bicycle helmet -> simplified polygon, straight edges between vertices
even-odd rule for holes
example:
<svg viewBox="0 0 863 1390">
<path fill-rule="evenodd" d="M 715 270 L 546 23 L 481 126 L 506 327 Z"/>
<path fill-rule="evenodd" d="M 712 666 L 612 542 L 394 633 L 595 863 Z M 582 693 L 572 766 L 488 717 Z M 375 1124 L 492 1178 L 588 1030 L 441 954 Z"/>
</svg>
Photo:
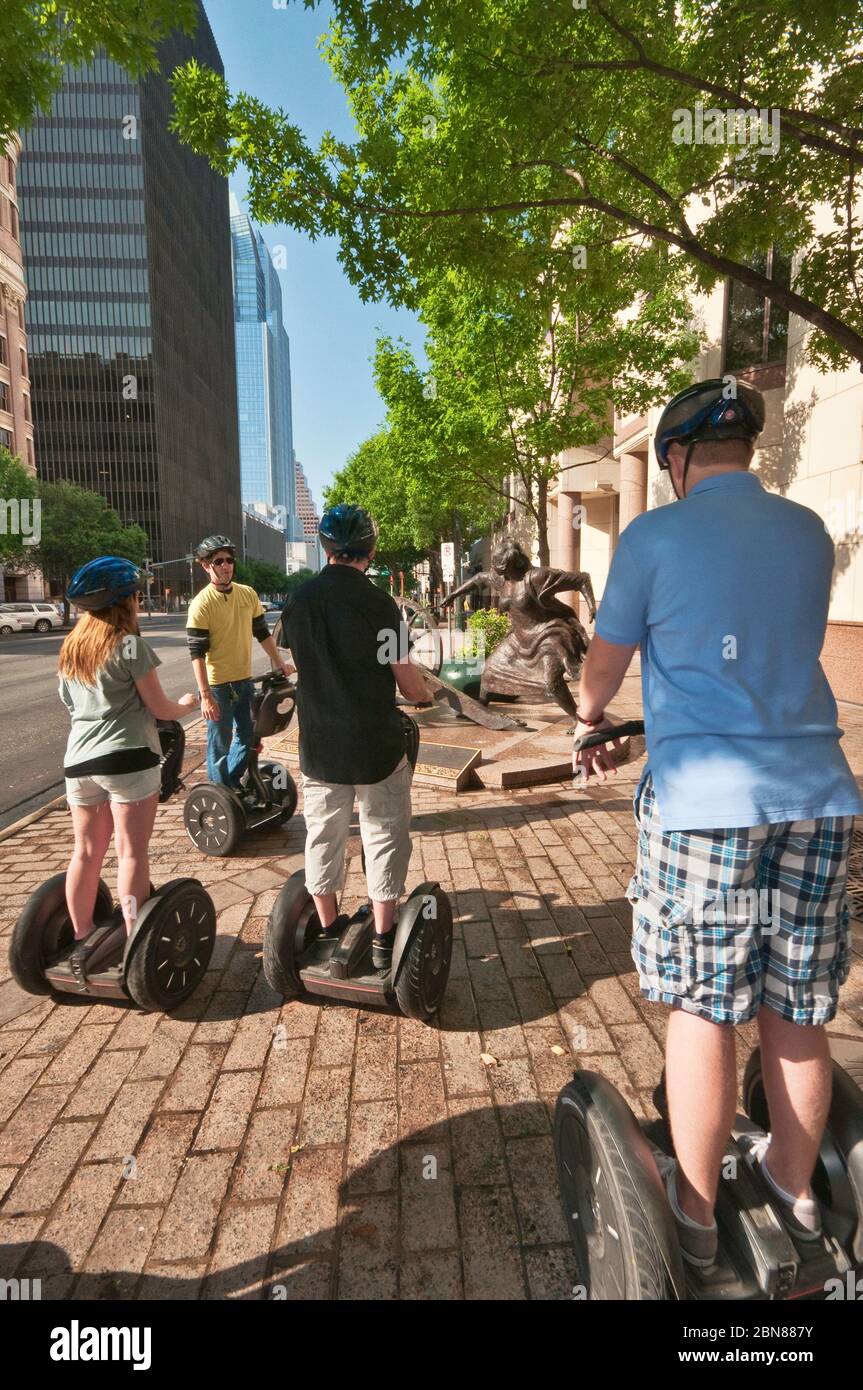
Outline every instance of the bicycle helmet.
<svg viewBox="0 0 863 1390">
<path fill-rule="evenodd" d="M 223 535 L 211 535 L 204 538 L 195 550 L 195 557 L 199 560 L 207 560 L 219 550 L 228 550 L 235 558 L 236 548 L 233 542 L 227 537 Z"/>
<path fill-rule="evenodd" d="M 675 442 L 688 445 L 683 476 L 683 490 L 685 495 L 685 481 L 694 448 L 699 442 L 730 439 L 742 439 L 752 442 L 763 429 L 765 420 L 764 398 L 759 391 L 745 382 L 731 377 L 709 379 L 696 384 L 679 393 L 666 406 L 659 420 L 653 445 L 661 470 L 669 470 L 668 447 Z"/>
<path fill-rule="evenodd" d="M 357 559 L 370 555 L 377 539 L 377 531 L 371 515 L 362 508 L 351 504 L 342 503 L 328 509 L 321 520 L 318 533 L 321 543 L 327 554 L 339 558 Z"/>
<path fill-rule="evenodd" d="M 66 595 L 67 599 L 79 609 L 92 612 L 105 609 L 142 588 L 142 574 L 138 567 L 129 560 L 113 556 L 103 556 L 89 562 L 77 570 L 73 576 Z"/>
</svg>

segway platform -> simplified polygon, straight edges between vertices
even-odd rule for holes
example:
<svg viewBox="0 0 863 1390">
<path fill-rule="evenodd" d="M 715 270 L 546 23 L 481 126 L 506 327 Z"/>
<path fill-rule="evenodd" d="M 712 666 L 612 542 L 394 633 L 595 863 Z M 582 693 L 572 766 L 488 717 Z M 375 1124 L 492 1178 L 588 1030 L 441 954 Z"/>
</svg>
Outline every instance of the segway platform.
<svg viewBox="0 0 863 1390">
<path fill-rule="evenodd" d="M 322 940 L 314 902 L 306 890 L 304 871 L 299 870 L 286 883 L 274 905 L 265 933 L 263 956 L 265 977 L 274 990 L 290 998 L 308 992 L 360 1004 L 374 1004 L 398 1008 L 405 1016 L 428 1020 L 438 1011 L 447 984 L 452 950 L 452 912 L 449 899 L 436 882 L 426 882 L 416 887 L 400 909 L 395 923 L 391 969 L 384 973 L 373 968 L 371 957 L 374 928 L 373 914 L 369 903 L 359 908 L 335 940 Z"/>
<path fill-rule="evenodd" d="M 716 1205 L 719 1245 L 716 1263 L 703 1271 L 682 1260 L 676 1227 L 657 1164 L 672 1150 L 665 1122 L 643 1127 L 615 1088 L 595 1072 L 578 1072 L 559 1095 L 555 1119 L 555 1144 L 562 1201 L 580 1281 L 589 1299 L 732 1301 L 826 1298 L 831 1287 L 845 1287 L 847 1272 L 863 1270 L 863 1092 L 858 1084 L 863 1078 L 834 1063 L 832 1103 L 812 1184 L 821 1208 L 823 1228 L 821 1238 L 803 1241 L 783 1223 L 781 1208 L 752 1161 L 748 1141 L 765 1133 L 768 1121 L 759 1051 L 751 1055 L 743 1084 L 744 1114 L 738 1116 L 724 1157 Z"/>
</svg>

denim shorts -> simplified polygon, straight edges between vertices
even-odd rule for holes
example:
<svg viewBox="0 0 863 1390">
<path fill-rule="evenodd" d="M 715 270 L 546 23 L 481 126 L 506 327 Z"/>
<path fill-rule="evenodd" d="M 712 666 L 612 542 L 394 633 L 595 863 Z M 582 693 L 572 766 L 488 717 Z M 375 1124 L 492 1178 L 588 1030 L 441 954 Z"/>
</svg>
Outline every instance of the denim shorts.
<svg viewBox="0 0 863 1390">
<path fill-rule="evenodd" d="M 830 817 L 741 828 L 692 831 L 662 831 L 659 825 L 652 779 L 648 773 L 635 798 L 635 816 L 639 831 L 637 867 L 627 890 L 634 914 L 633 954 L 644 996 L 718 1023 L 740 1023 L 754 1018 L 762 1004 L 795 1024 L 823 1025 L 835 1016 L 839 989 L 849 974 L 849 910 L 845 893 L 853 816 Z"/>
<path fill-rule="evenodd" d="M 133 803 L 147 799 L 159 791 L 161 774 L 159 765 L 139 771 L 115 774 L 93 774 L 89 776 L 65 778 L 66 797 L 69 804 L 85 807 L 96 806 L 109 802 L 118 803 Z"/>
</svg>

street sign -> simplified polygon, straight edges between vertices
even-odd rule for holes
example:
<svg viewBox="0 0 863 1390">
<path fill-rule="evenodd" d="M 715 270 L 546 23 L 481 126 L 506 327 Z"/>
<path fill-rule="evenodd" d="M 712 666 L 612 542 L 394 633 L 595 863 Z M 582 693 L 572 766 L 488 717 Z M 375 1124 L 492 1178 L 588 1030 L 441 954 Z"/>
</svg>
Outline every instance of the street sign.
<svg viewBox="0 0 863 1390">
<path fill-rule="evenodd" d="M 441 544 L 441 560 L 442 577 L 445 583 L 452 583 L 455 576 L 455 547 L 454 542 L 445 542 Z"/>
</svg>

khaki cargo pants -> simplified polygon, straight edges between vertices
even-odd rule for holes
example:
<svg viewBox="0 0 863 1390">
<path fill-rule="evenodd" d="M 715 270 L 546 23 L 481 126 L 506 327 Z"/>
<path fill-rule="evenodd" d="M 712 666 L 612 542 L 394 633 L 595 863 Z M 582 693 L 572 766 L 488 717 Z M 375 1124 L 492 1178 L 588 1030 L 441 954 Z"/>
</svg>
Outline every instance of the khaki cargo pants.
<svg viewBox="0 0 863 1390">
<path fill-rule="evenodd" d="M 371 900 L 381 902 L 397 900 L 403 895 L 411 852 L 410 829 L 412 768 L 405 756 L 388 777 L 377 783 L 356 785 L 326 783 L 303 775 L 304 815 L 307 831 L 305 850 L 306 887 L 312 895 L 321 897 L 342 891 L 345 853 L 355 797 L 358 803 L 360 830 L 364 853 L 368 892 Z"/>
</svg>

